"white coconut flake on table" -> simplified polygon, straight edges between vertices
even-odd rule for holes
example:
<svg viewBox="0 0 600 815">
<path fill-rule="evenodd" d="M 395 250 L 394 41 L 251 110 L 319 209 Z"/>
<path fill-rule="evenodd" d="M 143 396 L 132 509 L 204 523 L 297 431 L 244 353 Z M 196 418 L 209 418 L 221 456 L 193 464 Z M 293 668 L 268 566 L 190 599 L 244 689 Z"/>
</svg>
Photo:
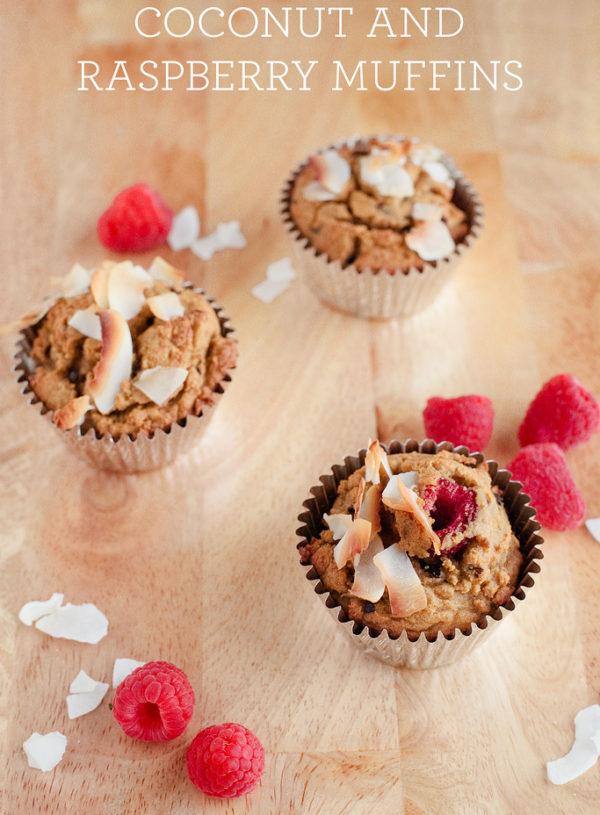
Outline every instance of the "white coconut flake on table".
<svg viewBox="0 0 600 815">
<path fill-rule="evenodd" d="M 52 770 L 63 758 L 67 743 L 67 739 L 62 733 L 55 731 L 45 734 L 41 734 L 36 731 L 23 743 L 23 749 L 27 757 L 29 766 L 46 772 Z"/>
<path fill-rule="evenodd" d="M 264 280 L 252 288 L 251 292 L 255 297 L 265 303 L 270 303 L 278 296 L 289 288 L 289 281 L 280 281 Z"/>
<path fill-rule="evenodd" d="M 108 632 L 108 621 L 104 614 L 92 603 L 85 603 L 78 606 L 68 603 L 64 606 L 56 607 L 42 616 L 36 618 L 35 627 L 41 631 L 57 638 L 63 638 L 93 644 L 98 643 Z M 22 608 L 18 617 L 22 619 L 21 615 L 26 607 Z"/>
<path fill-rule="evenodd" d="M 275 282 L 290 282 L 297 276 L 292 264 L 290 257 L 284 257 L 268 265 L 266 273 L 266 279 Z"/>
<path fill-rule="evenodd" d="M 247 241 L 241 230 L 241 226 L 239 221 L 231 221 L 229 222 L 219 223 L 215 231 L 207 236 L 194 240 L 190 248 L 194 254 L 204 260 L 210 260 L 215 252 L 227 249 L 239 249 L 243 248 L 247 245 Z"/>
<path fill-rule="evenodd" d="M 177 392 L 186 380 L 188 373 L 187 368 L 157 366 L 143 371 L 138 375 L 134 381 L 135 386 L 150 399 L 158 405 L 161 405 Z"/>
<path fill-rule="evenodd" d="M 600 518 L 593 518 L 585 521 L 585 525 L 589 532 L 596 541 L 600 543 Z"/>
<path fill-rule="evenodd" d="M 115 688 L 119 686 L 126 677 L 130 675 L 136 669 L 146 664 L 145 662 L 135 660 L 128 658 L 116 658 L 114 664 L 112 678 L 112 686 Z"/>
<path fill-rule="evenodd" d="M 30 626 L 39 619 L 44 616 L 51 613 L 57 609 L 62 605 L 64 599 L 64 595 L 60 593 L 54 593 L 48 601 L 31 601 L 25 604 L 20 610 L 18 614 L 18 619 L 26 625 Z"/>
<path fill-rule="evenodd" d="M 76 311 L 68 321 L 68 325 L 74 328 L 86 337 L 101 341 L 102 340 L 100 319 L 97 313 L 95 305 L 90 307 Z"/>
<path fill-rule="evenodd" d="M 574 720 L 575 726 L 575 739 L 570 751 L 560 758 L 546 763 L 548 779 L 553 783 L 558 785 L 563 784 L 575 779 L 592 767 L 600 754 L 600 705 L 595 704 L 583 709 L 577 713 Z"/>
<path fill-rule="evenodd" d="M 85 671 L 81 670 L 70 686 L 70 693 L 67 697 L 67 704 L 69 719 L 77 718 L 90 712 L 98 707 L 102 701 L 108 690 L 110 684 L 97 681 L 91 678 Z"/>
<path fill-rule="evenodd" d="M 188 205 L 182 209 L 179 213 L 174 216 L 172 226 L 167 239 L 168 244 L 172 250 L 177 251 L 191 247 L 193 243 L 198 237 L 200 230 L 200 222 L 197 210 L 194 206 Z"/>
</svg>

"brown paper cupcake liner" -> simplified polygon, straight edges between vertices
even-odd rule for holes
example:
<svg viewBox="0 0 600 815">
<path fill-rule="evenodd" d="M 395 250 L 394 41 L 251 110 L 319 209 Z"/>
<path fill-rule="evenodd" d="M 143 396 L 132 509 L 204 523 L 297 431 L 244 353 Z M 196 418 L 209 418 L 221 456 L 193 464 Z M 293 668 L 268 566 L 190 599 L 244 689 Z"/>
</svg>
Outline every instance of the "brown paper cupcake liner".
<svg viewBox="0 0 600 815">
<path fill-rule="evenodd" d="M 412 266 L 408 271 L 399 269 L 392 271 L 372 269 L 359 270 L 352 264 L 344 265 L 338 260 L 330 260 L 325 253 L 316 250 L 296 225 L 290 210 L 291 196 L 295 180 L 310 159 L 305 160 L 296 167 L 283 188 L 280 212 L 290 237 L 297 265 L 310 289 L 326 304 L 364 318 L 391 318 L 415 314 L 427 308 L 437 297 L 453 276 L 463 255 L 480 234 L 483 223 L 483 207 L 477 192 L 449 156 L 444 155 L 442 159 L 456 181 L 453 202 L 467 214 L 470 227 L 468 234 L 459 242 L 450 257 L 433 262 L 425 262 L 422 270 Z M 352 139 L 327 146 L 318 152 L 354 145 L 357 141 L 372 138 L 401 141 L 403 136 L 378 135 Z"/>
<path fill-rule="evenodd" d="M 21 330 L 14 359 L 18 360 L 13 370 L 18 374 L 18 383 L 22 385 L 21 392 L 27 399 L 29 404 L 37 406 L 41 414 L 45 416 L 55 430 L 72 450 L 100 469 L 125 473 L 144 472 L 164 467 L 194 447 L 205 433 L 217 403 L 232 378 L 228 372 L 214 389 L 214 405 L 203 405 L 201 413 L 197 416 L 191 414 L 164 428 L 156 430 L 149 434 L 140 433 L 135 438 L 125 434 L 115 438 L 109 434 L 101 434 L 93 428 L 83 431 L 79 427 L 66 431 L 57 429 L 52 422 L 52 412 L 37 396 L 29 384 L 29 376 L 36 367 L 30 357 L 31 346 L 35 335 L 35 325 Z M 222 309 L 202 289 L 186 285 L 205 297 L 213 308 L 219 320 L 222 337 L 230 336 L 235 333 Z"/>
<path fill-rule="evenodd" d="M 323 585 L 315 568 L 310 564 L 305 565 L 307 577 L 342 631 L 362 650 L 391 665 L 419 669 L 432 668 L 451 663 L 470 653 L 496 630 L 501 620 L 520 606 L 534 582 L 534 575 L 540 571 L 542 537 L 538 533 L 541 524 L 534 520 L 535 510 L 530 504 L 530 497 L 523 492 L 520 482 L 511 480 L 510 472 L 499 468 L 495 461 L 487 460 L 487 464 L 492 481 L 503 493 L 503 502 L 514 533 L 519 541 L 523 559 L 516 588 L 506 602 L 479 624 L 473 623 L 467 631 L 456 629 L 450 636 L 439 633 L 432 639 L 422 633 L 415 639 L 409 637 L 405 631 L 396 639 L 391 638 L 386 630 L 380 633 L 350 619 L 341 605 Z M 329 511 L 336 497 L 340 482 L 364 465 L 367 450 L 362 449 L 357 456 L 346 457 L 343 464 L 332 466 L 332 474 L 321 475 L 319 484 L 310 490 L 311 497 L 302 503 L 306 510 L 297 518 L 303 525 L 296 531 L 301 539 L 298 547 L 310 542 L 313 537 L 319 537 L 323 528 L 323 514 Z M 471 454 L 465 446 L 455 447 L 449 442 L 438 444 L 429 439 L 420 443 L 414 440 L 404 442 L 394 441 L 382 447 L 390 454 L 418 451 L 433 454 L 443 449 L 471 456 L 480 463 L 484 459 L 480 453 Z"/>
</svg>

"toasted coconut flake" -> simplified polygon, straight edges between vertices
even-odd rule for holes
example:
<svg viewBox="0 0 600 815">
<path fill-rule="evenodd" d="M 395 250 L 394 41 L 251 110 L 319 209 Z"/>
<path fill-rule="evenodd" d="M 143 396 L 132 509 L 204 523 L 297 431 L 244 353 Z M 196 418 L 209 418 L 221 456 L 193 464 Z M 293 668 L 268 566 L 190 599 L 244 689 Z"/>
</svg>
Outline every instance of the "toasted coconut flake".
<svg viewBox="0 0 600 815">
<path fill-rule="evenodd" d="M 365 460 L 365 480 L 374 484 L 379 484 L 381 480 L 381 468 L 383 468 L 388 477 L 392 475 L 386 452 L 381 446 L 377 440 L 373 441 L 369 441 L 367 454 Z"/>
<path fill-rule="evenodd" d="M 600 542 L 600 518 L 595 518 L 593 519 L 589 519 L 585 521 L 585 525 L 589 532 L 594 538 L 598 542 Z"/>
<path fill-rule="evenodd" d="M 355 556 L 354 562 L 355 574 L 351 592 L 361 598 L 375 603 L 383 596 L 385 585 L 381 572 L 375 564 L 373 558 L 384 550 L 383 543 L 378 535 L 374 535 L 366 550 Z"/>
<path fill-rule="evenodd" d="M 270 303 L 278 296 L 288 289 L 291 284 L 287 281 L 282 281 L 264 280 L 252 288 L 251 292 L 255 297 L 265 303 Z"/>
<path fill-rule="evenodd" d="M 90 307 L 76 311 L 68 321 L 68 325 L 75 329 L 85 336 L 101 341 L 101 328 L 96 306 L 90 306 Z"/>
<path fill-rule="evenodd" d="M 62 407 L 56 410 L 53 415 L 53 423 L 61 430 L 69 430 L 81 425 L 85 419 L 85 414 L 91 407 L 91 402 L 88 394 L 75 398 Z"/>
<path fill-rule="evenodd" d="M 337 196 L 342 190 L 351 177 L 351 171 L 349 163 L 334 149 L 330 149 L 312 158 L 311 162 L 316 174 L 316 181 L 326 190 Z M 306 187 L 303 194 L 306 196 Z"/>
<path fill-rule="evenodd" d="M 27 757 L 28 763 L 30 767 L 44 771 L 50 771 L 60 762 L 66 749 L 67 739 L 62 733 L 55 731 L 43 735 L 35 731 L 23 744 L 23 749 Z"/>
<path fill-rule="evenodd" d="M 455 183 L 450 171 L 445 164 L 439 161 L 425 161 L 422 166 L 423 169 L 435 182 L 444 184 L 451 189 L 454 189 Z"/>
<path fill-rule="evenodd" d="M 127 658 L 117 658 L 114 663 L 112 679 L 112 685 L 115 689 L 128 676 L 136 669 L 147 663 Z"/>
<path fill-rule="evenodd" d="M 313 180 L 304 186 L 302 190 L 302 194 L 306 201 L 321 202 L 335 200 L 337 194 L 332 192 L 324 186 L 321 182 Z"/>
<path fill-rule="evenodd" d="M 89 290 L 91 282 L 91 276 L 90 272 L 78 263 L 75 263 L 69 272 L 65 276 L 59 277 L 52 276 L 50 279 L 51 284 L 54 288 L 58 289 L 63 297 L 72 297 L 83 293 Z"/>
<path fill-rule="evenodd" d="M 336 564 L 340 569 L 344 567 L 348 561 L 353 561 L 354 557 L 362 552 L 368 547 L 371 535 L 371 525 L 368 521 L 359 518 L 355 518 L 347 531 L 334 548 L 334 557 Z"/>
<path fill-rule="evenodd" d="M 365 519 L 371 524 L 371 536 L 376 535 L 381 529 L 380 517 L 381 489 L 379 485 L 372 485 L 367 491 L 365 496 L 360 505 L 358 517 Z"/>
<path fill-rule="evenodd" d="M 89 385 L 90 392 L 97 408 L 103 414 L 109 413 L 113 408 L 116 395 L 120 390 L 122 382 L 130 379 L 133 360 L 133 348 L 131 334 L 126 319 L 119 311 L 107 310 L 99 313 L 101 323 L 103 344 L 100 359 L 94 371 L 94 376 Z"/>
<path fill-rule="evenodd" d="M 81 670 L 70 686 L 70 693 L 67 697 L 67 704 L 69 719 L 77 718 L 90 712 L 98 707 L 102 701 L 109 687 L 109 684 L 97 681 L 91 678 L 85 671 Z"/>
<path fill-rule="evenodd" d="M 108 309 L 109 305 L 108 296 L 108 282 L 110 270 L 112 267 L 107 264 L 103 264 L 94 271 L 91 281 L 91 292 L 97 306 L 101 309 Z"/>
<path fill-rule="evenodd" d="M 142 371 L 134 381 L 135 386 L 145 394 L 150 399 L 158 405 L 162 405 L 174 395 L 180 388 L 186 380 L 188 373 L 187 368 L 157 366 L 153 368 Z"/>
<path fill-rule="evenodd" d="M 427 202 L 420 202 L 418 201 L 413 204 L 412 216 L 415 221 L 437 221 L 441 219 L 443 215 L 443 208 L 435 204 Z"/>
<path fill-rule="evenodd" d="M 152 285 L 153 279 L 141 266 L 134 266 L 131 261 L 124 261 L 115 266 L 110 272 L 108 278 L 108 299 L 109 309 L 120 312 L 129 321 L 138 314 L 146 300 L 144 290 Z"/>
<path fill-rule="evenodd" d="M 163 294 L 150 297 L 147 300 L 147 304 L 154 315 L 160 319 L 168 321 L 174 318 L 183 316 L 185 312 L 183 305 L 177 293 L 173 292 L 169 292 Z"/>
<path fill-rule="evenodd" d="M 292 264 L 290 257 L 285 257 L 268 265 L 266 272 L 266 279 L 275 282 L 289 282 L 297 276 Z"/>
<path fill-rule="evenodd" d="M 177 251 L 190 247 L 199 234 L 200 228 L 200 222 L 197 210 L 194 206 L 188 205 L 182 209 L 179 213 L 174 216 L 170 232 L 167 238 L 168 244 L 172 250 Z"/>
<path fill-rule="evenodd" d="M 433 546 L 435 554 L 440 554 L 440 539 L 433 529 L 429 519 L 418 503 L 416 494 L 413 490 L 416 485 L 415 479 L 416 473 L 403 473 L 391 478 L 382 496 L 383 503 L 391 509 L 409 512 L 413 515 L 416 522 L 420 525 Z"/>
<path fill-rule="evenodd" d="M 73 605 L 69 603 L 38 619 L 35 624 L 38 629 L 56 638 L 62 638 L 94 644 L 100 641 L 106 634 L 108 630 L 108 621 L 104 614 L 92 603 L 86 603 L 79 605 Z"/>
<path fill-rule="evenodd" d="M 353 519 L 351 515 L 339 513 L 330 515 L 324 513 L 323 517 L 329 528 L 333 533 L 334 540 L 341 540 L 352 525 Z"/>
<path fill-rule="evenodd" d="M 430 144 L 425 144 L 418 142 L 412 144 L 409 150 L 409 154 L 411 162 L 414 164 L 421 167 L 427 162 L 438 162 L 443 157 L 443 153 L 441 149 Z"/>
<path fill-rule="evenodd" d="M 424 261 L 435 261 L 449 256 L 455 250 L 455 243 L 444 221 L 421 221 L 416 224 L 406 234 L 406 245 L 418 254 Z"/>
<path fill-rule="evenodd" d="M 181 285 L 185 279 L 184 273 L 170 264 L 160 257 L 156 257 L 153 261 L 148 270 L 148 272 L 153 279 L 164 281 L 175 286 Z"/>
<path fill-rule="evenodd" d="M 358 488 L 357 493 L 354 504 L 354 515 L 356 518 L 359 514 L 360 509 L 363 499 L 365 491 L 366 483 L 364 477 L 361 477 Z"/>
<path fill-rule="evenodd" d="M 31 601 L 25 604 L 19 612 L 18 619 L 26 625 L 30 626 L 39 619 L 44 616 L 51 613 L 57 609 L 62 605 L 64 599 L 64 595 L 60 593 L 54 593 L 48 601 Z"/>
<path fill-rule="evenodd" d="M 406 617 L 427 607 L 427 601 L 424 589 L 407 553 L 394 544 L 375 556 L 374 563 L 379 570 L 387 588 L 392 616 L 399 617 Z"/>
<path fill-rule="evenodd" d="M 370 156 L 365 156 L 360 159 L 360 175 L 362 182 L 373 187 L 383 196 L 391 196 L 401 199 L 414 195 L 414 185 L 411 177 L 404 167 L 406 160 L 405 156 L 399 157 L 388 151 L 373 149 Z"/>
</svg>

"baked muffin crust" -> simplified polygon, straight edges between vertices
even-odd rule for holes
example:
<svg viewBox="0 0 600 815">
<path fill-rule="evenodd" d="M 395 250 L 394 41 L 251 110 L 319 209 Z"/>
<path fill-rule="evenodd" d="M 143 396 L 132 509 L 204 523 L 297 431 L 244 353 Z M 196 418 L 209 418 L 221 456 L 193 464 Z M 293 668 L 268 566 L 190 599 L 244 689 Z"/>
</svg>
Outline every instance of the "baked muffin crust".
<svg viewBox="0 0 600 815">
<path fill-rule="evenodd" d="M 497 487 L 493 487 L 485 463 L 456 453 L 442 451 L 434 455 L 416 452 L 390 455 L 388 459 L 392 473 L 417 473 L 416 494 L 424 512 L 439 535 L 439 552 L 434 551 L 431 542 L 409 512 L 389 509 L 383 502 L 380 507 L 381 530 L 379 536 L 385 548 L 395 545 L 407 553 L 425 594 L 426 607 L 405 617 L 392 616 L 387 588 L 379 601 L 370 602 L 353 594 L 354 570 L 350 562 L 339 568 L 334 558 L 334 535 L 324 522 L 321 534 L 300 547 L 302 562 L 313 564 L 326 590 L 342 605 L 350 618 L 379 634 L 385 628 L 393 639 L 405 631 L 411 637 L 417 637 L 421 632 L 434 637 L 438 631 L 450 636 L 455 629 L 468 630 L 472 623 L 480 623 L 508 599 L 515 589 L 522 561 L 519 543 L 513 533 Z M 340 483 L 330 514 L 352 514 L 365 470 L 364 466 Z M 456 518 L 451 515 L 451 502 L 437 506 L 443 496 L 455 498 Z"/>
</svg>

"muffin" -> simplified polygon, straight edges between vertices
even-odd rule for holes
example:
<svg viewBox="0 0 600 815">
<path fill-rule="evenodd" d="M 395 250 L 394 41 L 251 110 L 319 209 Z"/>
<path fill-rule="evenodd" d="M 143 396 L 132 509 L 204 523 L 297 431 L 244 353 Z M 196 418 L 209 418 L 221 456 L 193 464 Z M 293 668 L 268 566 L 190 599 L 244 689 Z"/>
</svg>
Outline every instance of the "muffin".
<svg viewBox="0 0 600 815">
<path fill-rule="evenodd" d="M 476 193 L 450 159 L 437 147 L 402 137 L 372 137 L 343 143 L 323 150 L 310 158 L 295 171 L 283 191 L 282 215 L 292 238 L 298 264 L 312 290 L 328 304 L 363 317 L 393 317 L 416 313 L 429 305 L 449 280 L 456 267 L 458 258 L 478 235 L 482 220 L 482 209 Z"/>
<path fill-rule="evenodd" d="M 302 538 L 298 546 L 302 564 L 309 567 L 308 577 L 355 642 L 368 651 L 393 664 L 414 667 L 429 667 L 450 662 L 468 652 L 524 595 L 524 588 L 533 584 L 531 574 L 539 570 L 539 524 L 532 520 L 535 513 L 517 482 L 511 482 L 508 471 L 499 471 L 496 464 L 447 443 L 439 445 L 431 442 L 391 442 L 388 455 L 385 448 L 374 441 L 355 458 L 347 458 L 344 465 L 332 468 L 334 476 L 325 476 L 305 505 L 309 511 L 299 517 L 305 524 L 298 532 Z"/>
<path fill-rule="evenodd" d="M 117 263 L 106 261 L 91 273 L 77 264 L 66 277 L 53 281 L 61 292 L 48 300 L 45 307 L 20 334 L 17 370 L 33 403 L 38 404 L 73 447 L 103 468 L 130 471 L 150 469 L 167 463 L 193 443 L 205 428 L 207 415 L 230 378 L 228 373 L 236 364 L 237 346 L 225 317 L 203 292 L 184 282 L 184 274 L 157 257 L 148 270 L 127 261 Z"/>
</svg>

